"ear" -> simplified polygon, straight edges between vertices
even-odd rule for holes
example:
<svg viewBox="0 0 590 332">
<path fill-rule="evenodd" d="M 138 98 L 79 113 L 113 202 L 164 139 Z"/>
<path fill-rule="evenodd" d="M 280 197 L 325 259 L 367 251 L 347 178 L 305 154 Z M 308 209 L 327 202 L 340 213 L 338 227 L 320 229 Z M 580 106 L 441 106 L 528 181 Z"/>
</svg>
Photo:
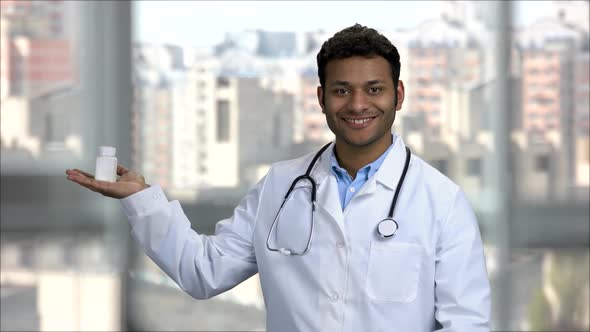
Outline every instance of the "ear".
<svg viewBox="0 0 590 332">
<path fill-rule="evenodd" d="M 322 110 L 322 113 L 326 113 L 325 109 L 324 98 L 324 92 L 322 86 L 318 86 L 317 89 L 317 93 L 318 103 Z"/>
<path fill-rule="evenodd" d="M 401 110 L 405 95 L 405 90 L 404 86 L 403 81 L 399 80 L 398 83 L 396 92 L 397 98 L 397 103 L 395 107 L 396 111 L 397 111 Z"/>
</svg>

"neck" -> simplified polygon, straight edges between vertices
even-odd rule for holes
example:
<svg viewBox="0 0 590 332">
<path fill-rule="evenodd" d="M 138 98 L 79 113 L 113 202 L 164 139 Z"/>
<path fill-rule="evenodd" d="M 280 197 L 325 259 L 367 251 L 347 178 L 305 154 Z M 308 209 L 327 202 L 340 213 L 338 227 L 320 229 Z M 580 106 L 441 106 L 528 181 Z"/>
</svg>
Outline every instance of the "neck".
<svg viewBox="0 0 590 332">
<path fill-rule="evenodd" d="M 358 147 L 346 144 L 339 144 L 340 142 L 336 139 L 335 148 L 335 156 L 340 166 L 346 170 L 350 176 L 354 179 L 359 169 L 379 158 L 389 147 L 393 142 L 392 136 L 390 135 L 368 146 Z"/>
</svg>

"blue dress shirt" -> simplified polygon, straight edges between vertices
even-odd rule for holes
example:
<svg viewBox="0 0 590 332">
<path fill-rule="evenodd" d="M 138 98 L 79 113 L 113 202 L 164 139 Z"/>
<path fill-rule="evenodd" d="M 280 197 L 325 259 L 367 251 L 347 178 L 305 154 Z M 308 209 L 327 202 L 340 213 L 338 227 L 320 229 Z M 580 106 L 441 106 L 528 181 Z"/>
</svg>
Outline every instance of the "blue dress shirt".
<svg viewBox="0 0 590 332">
<path fill-rule="evenodd" d="M 336 176 L 342 209 L 343 211 L 356 192 L 358 192 L 368 179 L 376 173 L 395 143 L 395 136 L 393 136 L 392 143 L 386 151 L 376 160 L 358 170 L 355 179 L 352 178 L 345 169 L 340 166 L 336 158 L 334 150 L 332 152 L 330 159 L 332 173 Z"/>
</svg>

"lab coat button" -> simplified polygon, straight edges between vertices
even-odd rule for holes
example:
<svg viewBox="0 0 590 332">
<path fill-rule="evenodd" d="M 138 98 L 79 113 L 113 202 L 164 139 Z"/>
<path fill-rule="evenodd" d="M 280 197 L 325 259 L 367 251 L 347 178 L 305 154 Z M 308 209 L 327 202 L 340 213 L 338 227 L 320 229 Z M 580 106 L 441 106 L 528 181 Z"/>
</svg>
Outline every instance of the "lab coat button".
<svg viewBox="0 0 590 332">
<path fill-rule="evenodd" d="M 330 300 L 333 302 L 337 302 L 339 299 L 339 295 L 337 293 L 333 293 L 332 295 L 331 293 Z"/>
<path fill-rule="evenodd" d="M 342 242 L 337 242 L 337 244 L 336 244 L 338 248 L 342 248 L 346 245 Z"/>
</svg>

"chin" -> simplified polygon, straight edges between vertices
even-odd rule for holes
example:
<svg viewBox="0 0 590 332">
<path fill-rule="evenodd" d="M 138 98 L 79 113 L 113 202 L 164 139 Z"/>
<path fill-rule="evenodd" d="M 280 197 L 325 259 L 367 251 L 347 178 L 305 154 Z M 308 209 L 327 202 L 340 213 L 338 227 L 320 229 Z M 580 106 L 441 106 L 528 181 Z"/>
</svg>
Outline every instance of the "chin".
<svg viewBox="0 0 590 332">
<path fill-rule="evenodd" d="M 353 138 L 343 137 L 342 140 L 348 144 L 348 145 L 360 148 L 369 146 L 376 142 L 378 140 L 374 138 Z"/>
<path fill-rule="evenodd" d="M 340 140 L 347 144 L 347 145 L 359 148 L 367 147 L 378 144 L 389 137 L 390 137 L 391 133 L 392 132 L 388 131 L 383 133 L 379 132 L 370 133 L 366 133 L 366 135 L 357 135 L 360 133 L 353 133 L 356 135 L 343 135 L 337 136 L 337 140 Z"/>
</svg>

